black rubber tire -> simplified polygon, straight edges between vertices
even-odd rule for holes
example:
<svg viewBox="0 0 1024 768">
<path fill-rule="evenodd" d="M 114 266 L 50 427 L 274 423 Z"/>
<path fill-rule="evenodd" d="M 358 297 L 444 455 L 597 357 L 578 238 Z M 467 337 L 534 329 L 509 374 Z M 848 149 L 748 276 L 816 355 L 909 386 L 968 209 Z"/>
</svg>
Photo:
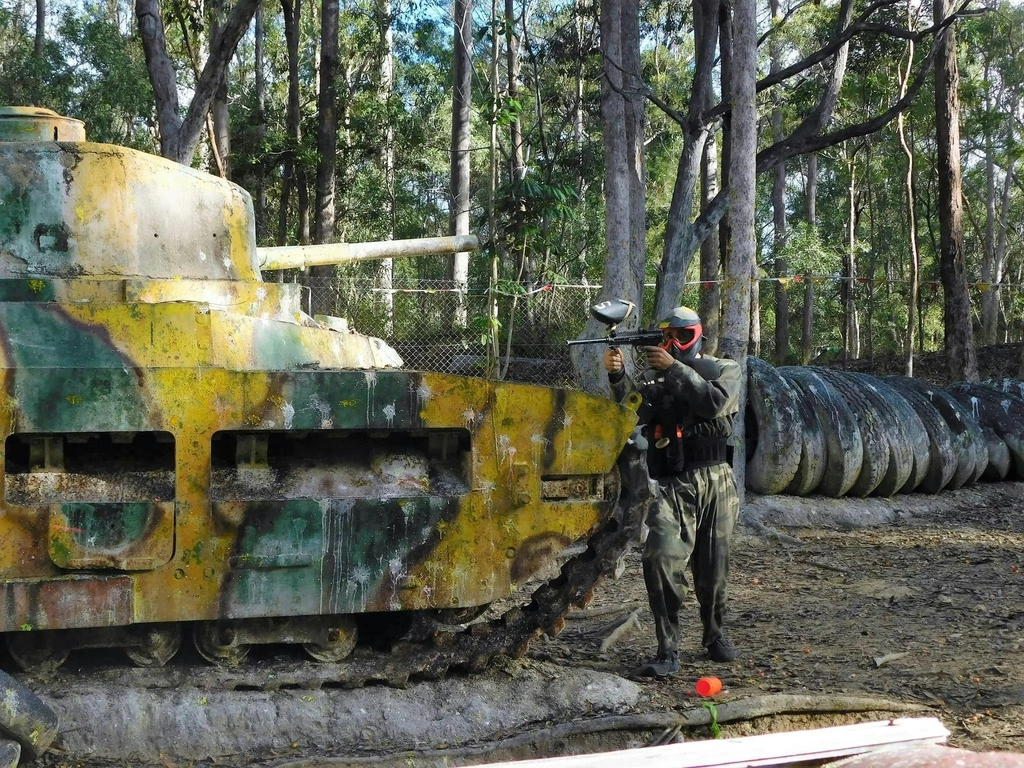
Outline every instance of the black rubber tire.
<svg viewBox="0 0 1024 768">
<path fill-rule="evenodd" d="M 1018 379 L 1004 378 L 997 384 L 987 384 L 975 385 L 983 388 L 986 392 L 991 389 L 993 399 L 998 401 L 999 407 L 1010 417 L 1011 425 L 1005 432 L 1000 435 L 1007 446 L 1012 460 L 1010 474 L 1017 480 L 1024 480 L 1024 398 L 1019 393 L 1024 390 L 1024 383 Z"/>
<path fill-rule="evenodd" d="M 889 441 L 884 432 L 883 425 L 872 401 L 865 396 L 861 387 L 839 371 L 816 367 L 810 369 L 834 387 L 837 392 L 847 404 L 858 425 L 863 447 L 863 455 L 861 471 L 856 481 L 848 491 L 849 495 L 863 497 L 875 492 L 889 472 L 891 453 Z"/>
<path fill-rule="evenodd" d="M 787 368 L 779 368 L 778 371 L 790 386 L 796 396 L 802 429 L 801 455 L 796 476 L 783 493 L 790 495 L 805 496 L 815 492 L 825 476 L 827 464 L 827 445 L 824 431 L 815 407 L 814 395 L 801 388 L 796 381 L 789 376 Z"/>
<path fill-rule="evenodd" d="M 1002 391 L 1013 395 L 1024 400 L 1024 381 L 1018 378 L 1004 377 L 987 383 Z"/>
<path fill-rule="evenodd" d="M 757 358 L 748 357 L 747 429 L 746 446 L 753 446 L 753 451 L 748 453 L 746 465 L 746 488 L 758 494 L 779 494 L 789 486 L 798 472 L 802 447 L 802 424 L 799 412 L 798 396 L 784 379 L 772 366 Z M 757 431 L 755 436 L 748 434 L 751 426 Z"/>
<path fill-rule="evenodd" d="M 947 391 L 966 410 L 982 429 L 988 451 L 989 461 L 984 477 L 993 480 L 1003 480 L 1011 476 L 1014 462 L 1010 449 L 1001 434 L 1011 427 L 1007 414 L 1003 413 L 999 406 L 987 397 L 979 397 L 961 382 L 950 386 Z M 995 392 L 990 388 L 987 394 Z M 1000 393 L 994 393 L 997 398 Z"/>
<path fill-rule="evenodd" d="M 991 385 L 971 382 L 962 382 L 951 386 L 950 391 L 955 396 L 962 392 L 973 399 L 977 398 L 980 405 L 981 420 L 994 431 L 1007 447 L 1011 461 L 1007 477 L 1024 481 L 1024 399 Z"/>
<path fill-rule="evenodd" d="M 882 379 L 897 392 L 915 412 L 927 432 L 929 455 L 928 471 L 918 487 L 918 491 L 928 493 L 938 493 L 950 483 L 958 468 L 959 457 L 950 428 L 941 414 L 928 398 L 913 388 L 904 384 L 906 377 L 896 376 L 887 376 Z"/>
<path fill-rule="evenodd" d="M 56 736 L 59 725 L 58 718 L 54 711 L 34 693 L 16 679 L 0 670 L 0 731 L 20 745 L 22 755 L 29 760 L 34 760 L 46 751 Z"/>
<path fill-rule="evenodd" d="M 889 468 L 894 473 L 891 486 L 885 479 L 875 491 L 880 495 L 890 496 L 896 493 L 909 493 L 915 490 L 927 473 L 929 461 L 929 442 L 927 432 L 917 415 L 901 395 L 877 377 L 858 373 L 849 373 L 850 378 L 864 386 L 868 396 L 875 400 L 876 409 L 883 418 L 891 417 L 892 421 L 886 432 L 889 438 L 893 464 Z"/>
<path fill-rule="evenodd" d="M 825 465 L 823 477 L 816 487 L 816 493 L 835 498 L 845 495 L 857 480 L 861 472 L 863 459 L 863 444 L 857 422 L 849 406 L 836 389 L 813 370 L 805 367 L 784 367 L 777 369 L 814 409 L 825 444 Z"/>
<path fill-rule="evenodd" d="M 958 467 L 945 489 L 954 490 L 975 483 L 987 469 L 989 461 L 989 453 L 986 440 L 980 425 L 974 420 L 970 412 L 947 392 L 926 381 L 907 377 L 903 382 L 903 386 L 919 393 L 933 405 L 947 423 L 953 443 L 954 450 L 958 458 Z"/>
<path fill-rule="evenodd" d="M 1007 479 L 1010 475 L 1012 460 L 1008 446 L 994 431 L 991 427 L 985 426 L 982 430 L 988 456 L 988 463 L 983 474 L 985 480 L 999 481 Z"/>
</svg>

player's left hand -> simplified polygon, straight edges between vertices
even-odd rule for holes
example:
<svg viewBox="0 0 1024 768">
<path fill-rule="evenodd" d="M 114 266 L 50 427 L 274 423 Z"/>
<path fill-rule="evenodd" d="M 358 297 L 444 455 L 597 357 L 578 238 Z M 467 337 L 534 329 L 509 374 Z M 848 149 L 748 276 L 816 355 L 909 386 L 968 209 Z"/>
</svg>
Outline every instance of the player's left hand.
<svg viewBox="0 0 1024 768">
<path fill-rule="evenodd" d="M 674 361 L 674 359 L 670 353 L 660 347 L 644 347 L 648 363 L 653 369 L 664 370 L 671 366 Z"/>
</svg>

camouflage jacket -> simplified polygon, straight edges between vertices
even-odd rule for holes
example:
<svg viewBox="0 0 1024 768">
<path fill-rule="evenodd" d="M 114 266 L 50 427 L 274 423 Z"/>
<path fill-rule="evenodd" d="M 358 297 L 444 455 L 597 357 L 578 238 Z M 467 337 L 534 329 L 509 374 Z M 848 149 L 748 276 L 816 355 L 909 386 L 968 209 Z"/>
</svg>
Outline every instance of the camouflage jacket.
<svg viewBox="0 0 1024 768">
<path fill-rule="evenodd" d="M 613 394 L 620 402 L 630 391 L 638 391 L 643 397 L 644 403 L 640 410 L 640 419 L 649 442 L 648 461 L 652 477 L 681 472 L 684 466 L 693 466 L 696 442 L 710 438 L 724 439 L 732 436 L 734 418 L 738 412 L 742 372 L 738 362 L 704 355 L 690 363 L 675 361 L 666 370 L 646 369 L 637 383 L 624 374 L 609 376 Z M 684 457 L 690 452 L 690 460 Z"/>
</svg>

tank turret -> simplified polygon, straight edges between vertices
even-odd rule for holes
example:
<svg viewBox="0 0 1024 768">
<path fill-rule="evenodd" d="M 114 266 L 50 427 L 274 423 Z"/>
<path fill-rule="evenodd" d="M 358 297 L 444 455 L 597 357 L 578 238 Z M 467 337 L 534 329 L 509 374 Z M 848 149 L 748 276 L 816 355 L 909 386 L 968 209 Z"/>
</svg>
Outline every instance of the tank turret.
<svg viewBox="0 0 1024 768">
<path fill-rule="evenodd" d="M 126 148 L 87 142 L 83 123 L 40 108 L 8 107 L 0 109 L 0 280 L 27 278 L 71 302 L 107 297 L 128 302 L 195 300 L 237 312 L 295 322 L 302 320 L 299 285 L 262 282 L 260 271 L 346 263 L 357 260 L 445 254 L 478 249 L 474 236 L 428 238 L 381 242 L 257 248 L 251 198 L 241 187 L 175 162 Z M 381 367 L 388 361 L 370 360 Z"/>
<path fill-rule="evenodd" d="M 53 668 L 74 648 L 122 646 L 137 665 L 161 665 L 175 653 L 185 631 L 208 660 L 237 666 L 254 643 L 299 643 L 319 661 L 337 661 L 351 653 L 359 634 L 389 637 L 440 613 L 462 619 L 519 588 L 569 546 L 595 536 L 622 514 L 615 463 L 636 421 L 635 409 L 580 392 L 397 369 L 401 362 L 386 343 L 305 315 L 297 285 L 262 281 L 261 270 L 475 249 L 474 237 L 257 249 L 251 197 L 237 185 L 147 153 L 87 141 L 83 123 L 37 108 L 4 108 L 0 110 L 0 559 L 0 632 L 17 664 Z M 545 608 L 503 628 L 519 627 L 523 642 L 536 630 L 557 624 L 560 613 Z M 581 577 L 548 592 L 577 601 L 589 588 Z M 611 556 L 602 549 L 572 573 L 588 573 Z M 371 673 L 340 672 L 338 679 L 359 683 Z M 478 652 L 456 643 L 467 665 Z"/>
</svg>

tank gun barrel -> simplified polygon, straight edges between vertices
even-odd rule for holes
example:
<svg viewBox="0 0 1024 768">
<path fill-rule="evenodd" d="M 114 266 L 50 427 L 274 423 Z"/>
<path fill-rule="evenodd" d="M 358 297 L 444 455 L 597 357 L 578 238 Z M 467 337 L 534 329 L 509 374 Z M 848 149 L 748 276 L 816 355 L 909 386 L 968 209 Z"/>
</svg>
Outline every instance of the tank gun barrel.
<svg viewBox="0 0 1024 768">
<path fill-rule="evenodd" d="M 257 261 L 261 270 L 291 269 L 340 264 L 366 260 L 375 260 L 424 255 L 442 255 L 479 250 L 479 241 L 475 235 L 459 235 L 447 237 L 437 237 L 357 243 L 337 243 L 314 245 L 263 247 L 257 248 Z"/>
</svg>

